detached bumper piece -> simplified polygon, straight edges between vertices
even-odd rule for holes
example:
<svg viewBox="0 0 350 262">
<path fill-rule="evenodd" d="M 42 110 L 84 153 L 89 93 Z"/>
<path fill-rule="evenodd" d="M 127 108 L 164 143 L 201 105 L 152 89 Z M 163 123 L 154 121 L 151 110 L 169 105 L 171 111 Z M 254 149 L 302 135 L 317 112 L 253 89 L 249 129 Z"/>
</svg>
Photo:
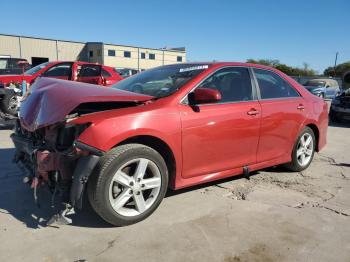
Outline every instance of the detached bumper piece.
<svg viewBox="0 0 350 262">
<path fill-rule="evenodd" d="M 17 152 L 20 153 L 25 153 L 29 155 L 32 155 L 34 151 L 34 149 L 33 140 L 26 138 L 20 136 L 15 134 L 11 134 L 11 136 L 10 136 L 15 146 Z"/>
<path fill-rule="evenodd" d="M 87 156 L 85 156 L 80 158 L 74 171 L 72 185 L 71 184 L 70 197 L 70 202 L 73 207 L 75 207 L 75 206 L 80 209 L 82 208 L 82 204 L 84 189 L 90 175 L 98 162 L 100 158 L 99 156 L 91 155 Z"/>
</svg>

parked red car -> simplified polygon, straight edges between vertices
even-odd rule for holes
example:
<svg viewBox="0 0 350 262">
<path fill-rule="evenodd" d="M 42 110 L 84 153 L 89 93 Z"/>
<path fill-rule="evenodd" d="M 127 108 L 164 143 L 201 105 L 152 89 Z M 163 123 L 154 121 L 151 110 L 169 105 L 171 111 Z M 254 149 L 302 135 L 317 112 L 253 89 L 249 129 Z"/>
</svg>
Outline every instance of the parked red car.
<svg viewBox="0 0 350 262">
<path fill-rule="evenodd" d="M 1 109 L 6 113 L 13 115 L 17 114 L 17 99 L 15 89 L 16 87 L 21 92 L 21 85 L 24 79 L 29 86 L 40 76 L 88 83 L 106 86 L 109 86 L 121 80 L 122 78 L 112 67 L 91 63 L 76 61 L 77 62 L 63 61 L 57 61 L 53 62 L 47 62 L 39 65 L 28 70 L 22 75 L 0 75 L 0 100 L 4 101 L 0 101 L 1 105 Z"/>
<path fill-rule="evenodd" d="M 62 201 L 69 203 L 64 214 L 72 207 L 81 207 L 83 192 L 86 185 L 89 199 L 95 211 L 106 221 L 117 226 L 131 224 L 144 219 L 154 211 L 162 200 L 168 188 L 179 189 L 244 173 L 247 177 L 251 171 L 282 164 L 294 171 L 304 170 L 310 165 L 315 152 L 325 147 L 328 122 L 327 104 L 320 98 L 313 95 L 288 76 L 275 69 L 260 65 L 240 63 L 197 63 L 169 65 L 145 71 L 119 82 L 108 90 L 87 84 L 48 79 L 37 81 L 32 92 L 23 103 L 20 113 L 20 123 L 12 136 L 16 149 L 16 160 L 28 168 L 34 174 L 25 181 L 32 181 L 32 188 L 46 182 L 51 188 L 64 191 L 68 197 Z"/>
</svg>

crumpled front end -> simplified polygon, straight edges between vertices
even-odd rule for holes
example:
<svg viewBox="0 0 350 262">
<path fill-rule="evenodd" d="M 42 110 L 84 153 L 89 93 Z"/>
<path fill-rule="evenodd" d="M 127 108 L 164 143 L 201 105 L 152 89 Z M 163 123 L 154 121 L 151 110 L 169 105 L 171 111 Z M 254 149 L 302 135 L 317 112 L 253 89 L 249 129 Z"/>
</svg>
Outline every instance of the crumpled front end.
<svg viewBox="0 0 350 262">
<path fill-rule="evenodd" d="M 103 153 L 97 149 L 78 141 L 79 136 L 92 124 L 87 120 L 74 122 L 84 116 L 96 113 L 143 105 L 145 101 L 152 99 L 153 97 L 120 90 L 103 88 L 88 84 L 46 78 L 42 78 L 36 82 L 22 103 L 18 121 L 15 131 L 11 136 L 16 148 L 15 161 L 25 170 L 27 174 L 24 180 L 29 183 L 34 190 L 34 198 L 38 202 L 36 191 L 43 185 L 47 185 L 54 195 L 60 195 L 68 210 L 74 207 L 81 207 L 83 192 L 89 176 Z"/>
<path fill-rule="evenodd" d="M 15 131 L 11 136 L 16 148 L 15 161 L 26 173 L 24 182 L 29 183 L 34 191 L 34 198 L 36 202 L 41 201 L 37 197 L 37 190 L 43 186 L 47 186 L 53 194 L 53 200 L 56 196 L 60 196 L 62 201 L 68 209 L 75 207 L 82 208 L 82 198 L 85 185 L 89 177 L 103 152 L 75 141 L 83 131 L 88 128 L 89 124 L 77 125 L 72 125 L 65 122 L 42 128 L 32 132 L 26 130 L 18 123 L 16 126 Z"/>
</svg>

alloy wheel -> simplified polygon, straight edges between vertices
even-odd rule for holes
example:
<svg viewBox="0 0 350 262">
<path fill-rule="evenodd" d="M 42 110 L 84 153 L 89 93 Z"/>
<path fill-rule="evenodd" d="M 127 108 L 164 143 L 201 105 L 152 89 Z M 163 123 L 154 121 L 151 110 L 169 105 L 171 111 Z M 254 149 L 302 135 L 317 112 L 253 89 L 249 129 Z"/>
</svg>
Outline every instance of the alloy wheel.
<svg viewBox="0 0 350 262">
<path fill-rule="evenodd" d="M 300 166 L 304 166 L 308 165 L 311 160 L 313 154 L 314 146 L 314 142 L 312 137 L 311 134 L 307 133 L 304 133 L 300 138 L 297 148 L 297 160 Z"/>
<path fill-rule="evenodd" d="M 109 188 L 109 200 L 114 211 L 123 216 L 131 217 L 139 215 L 143 213 L 153 205 L 157 198 L 160 192 L 162 179 L 160 171 L 157 165 L 151 160 L 144 158 L 138 158 L 127 162 L 118 169 L 112 178 Z"/>
</svg>

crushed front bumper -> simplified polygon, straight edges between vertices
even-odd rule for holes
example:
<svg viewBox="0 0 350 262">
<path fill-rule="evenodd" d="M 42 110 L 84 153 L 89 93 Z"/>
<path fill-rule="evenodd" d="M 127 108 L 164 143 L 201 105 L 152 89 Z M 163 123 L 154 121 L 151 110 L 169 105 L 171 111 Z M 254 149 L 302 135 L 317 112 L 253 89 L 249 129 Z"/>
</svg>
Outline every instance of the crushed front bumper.
<svg viewBox="0 0 350 262">
<path fill-rule="evenodd" d="M 90 176 L 103 153 L 102 152 L 87 145 L 79 143 L 74 144 L 79 148 L 84 149 L 85 153 L 80 155 L 75 155 L 70 152 L 69 154 L 49 151 L 40 145 L 36 145 L 32 139 L 13 133 L 11 137 L 16 149 L 15 162 L 19 164 L 21 168 L 25 168 L 29 173 L 31 177 L 30 179 L 32 182 L 34 178 L 38 181 L 45 181 L 50 182 L 49 173 L 52 172 L 58 172 L 62 175 L 62 179 L 67 187 L 68 192 L 61 194 L 66 197 L 61 201 L 68 203 L 72 207 L 82 208 L 83 193 L 87 182 Z M 38 183 L 32 184 L 32 187 L 36 187 Z"/>
</svg>

